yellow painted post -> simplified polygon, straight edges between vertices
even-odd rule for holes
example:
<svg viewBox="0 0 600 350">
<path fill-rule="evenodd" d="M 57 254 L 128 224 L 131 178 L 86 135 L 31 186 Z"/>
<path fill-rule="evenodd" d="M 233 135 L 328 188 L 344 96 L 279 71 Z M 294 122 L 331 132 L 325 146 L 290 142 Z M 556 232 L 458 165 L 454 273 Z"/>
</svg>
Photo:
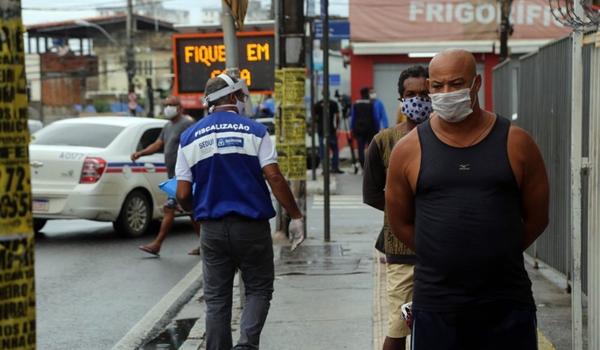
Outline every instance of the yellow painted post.
<svg viewBox="0 0 600 350">
<path fill-rule="evenodd" d="M 20 0 L 0 0 L 0 26 L 3 30 L 0 34 L 0 212 L 0 349 L 9 349 L 16 350 L 36 348 L 34 269 L 34 239 L 31 206 L 30 173 L 28 148 L 29 140 L 27 109 L 27 85 L 25 75 L 23 37 L 24 28 L 22 24 Z"/>
</svg>

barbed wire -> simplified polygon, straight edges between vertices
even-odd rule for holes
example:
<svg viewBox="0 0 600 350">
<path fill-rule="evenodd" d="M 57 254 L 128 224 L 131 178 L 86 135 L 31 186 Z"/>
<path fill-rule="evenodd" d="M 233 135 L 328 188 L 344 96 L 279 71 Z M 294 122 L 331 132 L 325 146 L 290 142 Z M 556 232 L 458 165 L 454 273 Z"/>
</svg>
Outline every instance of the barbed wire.
<svg viewBox="0 0 600 350">
<path fill-rule="evenodd" d="M 564 25 L 571 27 L 576 30 L 582 30 L 591 29 L 591 27 L 598 27 L 600 24 L 600 9 L 595 9 L 593 5 L 591 6 L 587 5 L 584 0 L 548 0 L 552 15 L 558 21 Z M 583 18 L 576 14 L 573 1 L 580 1 L 585 15 Z"/>
</svg>

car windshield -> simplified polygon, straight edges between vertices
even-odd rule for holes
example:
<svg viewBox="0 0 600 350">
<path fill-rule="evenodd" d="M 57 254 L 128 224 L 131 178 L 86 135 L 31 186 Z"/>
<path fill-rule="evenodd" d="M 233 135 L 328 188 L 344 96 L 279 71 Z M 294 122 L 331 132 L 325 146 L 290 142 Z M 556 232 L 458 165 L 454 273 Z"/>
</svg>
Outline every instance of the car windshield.
<svg viewBox="0 0 600 350">
<path fill-rule="evenodd" d="M 55 123 L 44 128 L 35 134 L 35 139 L 32 143 L 38 145 L 57 145 L 78 146 L 100 148 L 106 148 L 117 136 L 125 128 L 120 126 L 102 124 L 82 123 Z"/>
</svg>

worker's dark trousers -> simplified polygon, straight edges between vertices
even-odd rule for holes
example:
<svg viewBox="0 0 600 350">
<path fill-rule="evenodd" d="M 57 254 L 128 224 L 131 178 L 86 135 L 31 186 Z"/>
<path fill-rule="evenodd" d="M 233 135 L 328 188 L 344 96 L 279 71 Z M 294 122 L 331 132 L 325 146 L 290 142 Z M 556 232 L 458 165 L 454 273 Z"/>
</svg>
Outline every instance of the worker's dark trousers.
<svg viewBox="0 0 600 350">
<path fill-rule="evenodd" d="M 267 316 L 273 291 L 274 271 L 272 242 L 268 220 L 251 220 L 238 216 L 229 216 L 220 220 L 201 221 L 201 242 L 203 266 L 204 296 L 206 303 L 206 350 L 232 350 L 231 314 L 233 281 L 236 269 L 240 270 L 244 282 L 246 299 L 241 318 L 239 342 L 233 349 L 258 349 L 260 335 Z"/>
</svg>

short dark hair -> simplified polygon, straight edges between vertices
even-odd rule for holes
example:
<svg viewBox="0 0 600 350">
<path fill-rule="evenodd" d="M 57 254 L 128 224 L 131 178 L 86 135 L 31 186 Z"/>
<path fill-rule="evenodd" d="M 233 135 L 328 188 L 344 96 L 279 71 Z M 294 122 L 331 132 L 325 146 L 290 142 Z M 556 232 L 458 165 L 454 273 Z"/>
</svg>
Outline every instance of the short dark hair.
<svg viewBox="0 0 600 350">
<path fill-rule="evenodd" d="M 217 77 L 215 77 L 208 80 L 205 87 L 205 96 L 208 96 L 210 94 L 228 86 L 227 81 Z M 227 95 L 222 97 L 215 101 L 208 102 L 208 106 L 210 107 L 214 105 L 220 105 L 226 103 L 229 95 Z M 229 76 L 234 83 L 239 82 L 237 78 Z"/>
<path fill-rule="evenodd" d="M 398 92 L 400 97 L 402 97 L 404 93 L 404 83 L 406 79 L 411 78 L 428 78 L 429 76 L 427 68 L 420 65 L 416 65 L 403 70 L 400 74 L 398 82 Z"/>
<path fill-rule="evenodd" d="M 360 89 L 360 94 L 362 99 L 369 99 L 369 94 L 370 88 L 365 86 Z"/>
</svg>

